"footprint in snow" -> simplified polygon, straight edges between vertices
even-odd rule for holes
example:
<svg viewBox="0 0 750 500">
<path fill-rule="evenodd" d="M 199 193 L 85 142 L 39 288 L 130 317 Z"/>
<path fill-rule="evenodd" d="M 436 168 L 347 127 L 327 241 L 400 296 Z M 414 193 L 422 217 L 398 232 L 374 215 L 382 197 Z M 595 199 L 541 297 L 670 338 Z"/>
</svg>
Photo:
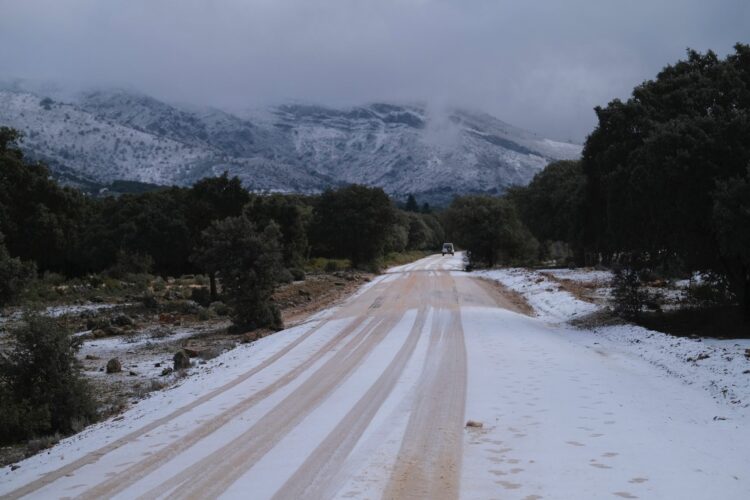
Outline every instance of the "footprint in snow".
<svg viewBox="0 0 750 500">
<path fill-rule="evenodd" d="M 640 484 L 648 481 L 648 478 L 638 477 L 637 477 L 629 480 L 629 483 L 636 484 Z"/>
<path fill-rule="evenodd" d="M 515 483 L 508 481 L 496 481 L 496 483 L 501 485 L 506 489 L 517 489 L 519 488 L 523 485 L 519 483 Z"/>
<path fill-rule="evenodd" d="M 613 492 L 614 495 L 622 498 L 633 499 L 640 498 L 628 492 Z"/>
</svg>

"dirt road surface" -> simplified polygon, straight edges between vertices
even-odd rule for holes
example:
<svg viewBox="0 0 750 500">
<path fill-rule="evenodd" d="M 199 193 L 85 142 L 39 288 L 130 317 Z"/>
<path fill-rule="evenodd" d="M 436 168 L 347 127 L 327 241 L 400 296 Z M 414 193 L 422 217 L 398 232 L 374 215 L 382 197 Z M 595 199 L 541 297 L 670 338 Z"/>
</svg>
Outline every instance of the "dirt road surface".
<svg viewBox="0 0 750 500">
<path fill-rule="evenodd" d="M 747 428 L 717 416 L 701 391 L 672 380 L 646 363 L 566 342 L 565 332 L 531 317 L 519 298 L 459 271 L 462 256 L 450 257 L 432 256 L 381 275 L 341 305 L 296 326 L 216 359 L 202 375 L 188 378 L 183 385 L 148 399 L 116 422 L 104 422 L 25 462 L 16 470 L 0 470 L 0 495 L 4 498 L 245 498 L 304 499 L 351 498 L 420 499 L 495 498 L 750 498 Z M 481 427 L 465 427 L 468 419 L 481 422 Z"/>
</svg>

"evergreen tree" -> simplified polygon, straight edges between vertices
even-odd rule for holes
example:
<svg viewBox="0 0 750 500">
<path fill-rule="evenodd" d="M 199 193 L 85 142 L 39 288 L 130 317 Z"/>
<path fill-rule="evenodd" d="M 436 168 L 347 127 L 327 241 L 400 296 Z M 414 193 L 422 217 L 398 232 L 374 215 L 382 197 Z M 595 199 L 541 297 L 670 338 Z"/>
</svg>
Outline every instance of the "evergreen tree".
<svg viewBox="0 0 750 500">
<path fill-rule="evenodd" d="M 407 248 L 411 250 L 418 250 L 425 249 L 430 241 L 430 229 L 423 220 L 423 218 L 416 214 L 409 214 L 408 244 Z"/>
<path fill-rule="evenodd" d="M 338 190 L 327 190 L 318 199 L 314 209 L 313 224 L 311 228 L 311 238 L 315 243 L 315 248 L 319 255 L 331 257 L 350 259 L 353 266 L 370 265 L 382 256 L 397 221 L 396 211 L 388 197 L 382 189 L 356 185 L 352 185 Z"/>
<path fill-rule="evenodd" d="M 31 262 L 23 262 L 17 258 L 12 258 L 5 247 L 3 234 L 0 232 L 0 306 L 3 306 L 14 301 L 22 291 L 26 284 L 34 278 L 36 273 L 36 266 Z"/>
<path fill-rule="evenodd" d="M 72 274 L 81 271 L 80 234 L 86 223 L 90 207 L 85 197 L 78 191 L 59 187 L 50 177 L 50 172 L 44 165 L 26 163 L 17 144 L 22 137 L 16 130 L 0 127 L 0 230 L 5 236 L 5 243 L 10 254 L 23 260 L 34 261 L 40 269 Z"/>
<path fill-rule="evenodd" d="M 417 212 L 419 211 L 419 207 L 415 197 L 413 194 L 409 194 L 404 209 L 408 212 Z"/>
<path fill-rule="evenodd" d="M 653 264 L 667 260 L 681 260 L 690 271 L 720 272 L 729 278 L 736 295 L 743 300 L 745 311 L 750 311 L 750 296 L 746 293 L 750 280 L 741 254 L 721 236 L 724 231 L 717 223 L 729 228 L 737 219 L 730 208 L 739 196 L 717 187 L 744 176 L 750 158 L 750 46 L 737 44 L 734 53 L 722 60 L 710 51 L 704 55 L 689 50 L 687 59 L 665 68 L 653 79 L 635 88 L 631 98 L 624 102 L 615 99 L 605 108 L 595 109 L 600 123 L 585 143 L 582 164 L 586 180 L 585 240 L 590 248 L 608 258 L 626 253 L 640 256 L 640 260 L 651 260 Z"/>
<path fill-rule="evenodd" d="M 714 196 L 715 200 L 714 204 L 713 217 L 721 254 L 725 258 L 724 263 L 730 283 L 734 283 L 734 290 L 738 297 L 740 304 L 744 305 L 743 313 L 746 321 L 750 323 L 750 166 L 744 178 L 738 178 L 718 183 Z"/>
<path fill-rule="evenodd" d="M 536 259 L 538 244 L 526 227 L 522 224 L 513 205 L 507 199 L 482 196 L 456 197 L 444 214 L 446 230 L 454 242 L 468 250 L 472 264 L 483 263 L 491 267 L 499 263 L 506 264 L 532 261 Z"/>
<path fill-rule="evenodd" d="M 255 196 L 245 208 L 245 216 L 259 227 L 264 227 L 272 221 L 279 225 L 282 236 L 283 258 L 284 266 L 289 269 L 300 269 L 304 266 L 309 250 L 307 231 L 312 215 L 312 207 L 306 203 L 298 196 L 274 194 L 269 196 Z"/>
<path fill-rule="evenodd" d="M 547 243 L 564 242 L 575 252 L 578 262 L 582 263 L 584 246 L 582 241 L 585 195 L 585 178 L 580 161 L 560 161 L 551 163 L 534 177 L 528 186 L 512 188 L 506 195 L 516 206 L 523 222 L 538 241 Z"/>
<path fill-rule="evenodd" d="M 229 178 L 226 171 L 220 177 L 206 178 L 199 181 L 190 189 L 187 198 L 187 216 L 194 248 L 201 239 L 201 234 L 214 221 L 239 216 L 242 212 L 243 208 L 250 200 L 250 194 L 242 187 L 240 179 L 236 177 Z M 209 272 L 211 300 L 216 300 L 217 293 L 215 276 L 213 272 Z"/>
<path fill-rule="evenodd" d="M 104 199 L 97 203 L 94 216 L 84 230 L 84 250 L 87 260 L 94 269 L 98 270 L 110 268 L 117 265 L 118 257 L 122 254 L 148 256 L 152 259 L 154 272 L 165 275 L 179 275 L 190 270 L 189 256 L 194 245 L 189 221 L 186 215 L 186 189 L 171 188 L 162 191 Z"/>
<path fill-rule="evenodd" d="M 280 240 L 281 236 L 278 226 L 271 221 L 261 233 L 244 215 L 215 221 L 203 232 L 200 245 L 193 254 L 193 261 L 206 272 L 218 275 L 222 286 L 222 295 L 233 311 L 232 316 L 235 331 L 245 331 L 263 327 L 281 328 L 282 324 L 279 309 L 270 300 L 280 272 L 283 268 Z"/>
</svg>

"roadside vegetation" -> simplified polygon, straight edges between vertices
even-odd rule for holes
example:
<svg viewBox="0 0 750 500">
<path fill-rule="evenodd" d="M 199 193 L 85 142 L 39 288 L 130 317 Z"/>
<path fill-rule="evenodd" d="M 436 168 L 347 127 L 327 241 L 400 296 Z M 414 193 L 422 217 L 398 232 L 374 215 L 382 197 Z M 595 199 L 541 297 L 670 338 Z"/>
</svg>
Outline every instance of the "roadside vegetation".
<svg viewBox="0 0 750 500">
<path fill-rule="evenodd" d="M 585 142 L 582 160 L 554 162 L 538 174 L 528 186 L 513 188 L 501 199 L 469 197 L 456 199 L 442 216 L 451 239 L 468 250 L 472 266 L 516 265 L 534 263 L 547 266 L 598 266 L 614 270 L 613 295 L 615 312 L 628 319 L 671 331 L 683 332 L 692 326 L 693 333 L 747 335 L 750 328 L 750 129 L 750 46 L 737 44 L 734 52 L 722 60 L 711 52 L 703 54 L 688 50 L 687 58 L 663 69 L 655 79 L 637 86 L 627 101 L 616 100 L 595 110 L 600 122 Z M 658 290 L 678 280 L 689 282 L 682 307 L 668 311 L 661 310 Z"/>
<path fill-rule="evenodd" d="M 51 434 L 66 434 L 79 431 L 96 418 L 96 408 L 88 382 L 81 376 L 79 363 L 75 355 L 81 343 L 79 339 L 73 338 L 67 329 L 52 319 L 30 314 L 25 318 L 24 325 L 12 330 L 9 348 L 0 357 L 0 443 L 14 442 Z"/>
</svg>

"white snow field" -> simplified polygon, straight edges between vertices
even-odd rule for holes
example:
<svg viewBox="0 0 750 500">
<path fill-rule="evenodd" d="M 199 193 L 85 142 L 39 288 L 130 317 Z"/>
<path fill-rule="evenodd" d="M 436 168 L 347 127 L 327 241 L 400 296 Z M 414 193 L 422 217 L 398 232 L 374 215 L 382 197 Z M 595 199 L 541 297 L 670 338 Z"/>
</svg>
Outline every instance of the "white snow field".
<svg viewBox="0 0 750 500">
<path fill-rule="evenodd" d="M 117 420 L 100 423 L 36 456 L 0 471 L 0 496 L 42 498 L 250 498 L 305 499 L 330 498 L 445 499 L 597 499 L 603 498 L 750 499 L 750 428 L 746 413 L 732 411 L 697 384 L 690 385 L 653 363 L 620 350 L 615 343 L 581 340 L 585 334 L 543 317 L 529 317 L 514 311 L 512 303 L 488 282 L 460 272 L 462 255 L 451 257 L 434 256 L 392 270 L 374 280 L 342 304 L 298 326 L 235 349 L 197 368 L 179 385 L 144 400 Z M 466 427 L 468 419 L 482 424 Z"/>
<path fill-rule="evenodd" d="M 721 413 L 717 414 L 717 419 L 723 419 L 727 413 L 746 422 L 750 419 L 750 339 L 681 338 L 649 330 L 636 325 L 624 324 L 598 327 L 593 330 L 572 329 L 563 325 L 566 321 L 581 317 L 606 307 L 606 301 L 588 302 L 578 299 L 551 280 L 549 276 L 587 283 L 596 282 L 599 286 L 597 296 L 606 295 L 610 273 L 596 270 L 547 270 L 535 271 L 517 268 L 499 270 L 479 271 L 474 274 L 484 278 L 496 280 L 524 297 L 534 309 L 536 317 L 557 326 L 567 339 L 589 348 L 601 350 L 605 347 L 611 353 L 640 358 L 650 363 L 672 377 L 681 379 L 685 383 L 701 387 L 720 403 Z"/>
</svg>

